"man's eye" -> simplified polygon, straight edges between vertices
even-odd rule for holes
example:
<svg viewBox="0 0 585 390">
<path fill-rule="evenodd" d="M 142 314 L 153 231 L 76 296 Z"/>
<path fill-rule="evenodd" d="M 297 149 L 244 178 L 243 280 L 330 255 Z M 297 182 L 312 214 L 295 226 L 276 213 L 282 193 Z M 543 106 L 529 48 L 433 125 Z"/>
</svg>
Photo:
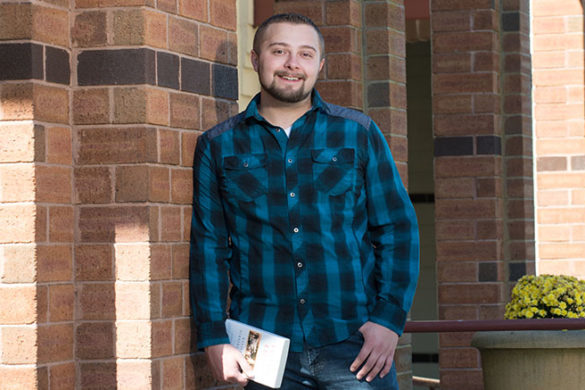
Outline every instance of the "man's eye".
<svg viewBox="0 0 585 390">
<path fill-rule="evenodd" d="M 309 52 L 306 52 L 302 53 L 302 56 L 306 58 L 311 58 L 313 57 L 313 53 Z"/>
<path fill-rule="evenodd" d="M 272 52 L 275 54 L 282 54 L 285 52 L 281 49 L 276 49 Z"/>
</svg>

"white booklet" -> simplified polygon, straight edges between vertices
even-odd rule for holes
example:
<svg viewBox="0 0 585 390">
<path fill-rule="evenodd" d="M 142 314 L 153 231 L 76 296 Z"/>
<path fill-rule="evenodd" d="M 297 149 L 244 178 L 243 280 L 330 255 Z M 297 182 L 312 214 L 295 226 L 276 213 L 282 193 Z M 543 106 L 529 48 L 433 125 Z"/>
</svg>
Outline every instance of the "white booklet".
<svg viewBox="0 0 585 390">
<path fill-rule="evenodd" d="M 226 319 L 226 330 L 231 344 L 242 353 L 247 361 L 253 369 L 254 376 L 251 380 L 272 388 L 280 388 L 282 381 L 288 353 L 290 341 L 289 339 L 266 331 L 231 319 Z"/>
</svg>

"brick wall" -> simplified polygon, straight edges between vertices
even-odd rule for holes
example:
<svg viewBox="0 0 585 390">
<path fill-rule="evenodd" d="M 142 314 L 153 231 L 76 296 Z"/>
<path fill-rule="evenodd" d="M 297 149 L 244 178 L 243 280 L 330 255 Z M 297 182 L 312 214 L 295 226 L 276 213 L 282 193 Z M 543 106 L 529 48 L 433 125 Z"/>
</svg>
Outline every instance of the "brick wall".
<svg viewBox="0 0 585 390">
<path fill-rule="evenodd" d="M 174 389 L 214 386 L 201 353 L 193 353 L 188 300 L 188 246 L 190 219 L 192 156 L 198 133 L 237 112 L 236 0 L 175 1 L 129 0 L 48 0 L 29 3 L 3 2 L 0 6 L 0 221 L 7 227 L 0 236 L 0 345 L 1 389 L 71 389 L 75 388 Z"/>
<path fill-rule="evenodd" d="M 577 0 L 564 1 L 561 8 L 558 3 L 548 0 L 534 2 L 532 9 L 533 33 L 533 73 L 535 108 L 536 191 L 537 207 L 538 273 L 567 274 L 585 278 L 585 150 L 584 57 L 584 11 L 582 2 Z"/>
</svg>

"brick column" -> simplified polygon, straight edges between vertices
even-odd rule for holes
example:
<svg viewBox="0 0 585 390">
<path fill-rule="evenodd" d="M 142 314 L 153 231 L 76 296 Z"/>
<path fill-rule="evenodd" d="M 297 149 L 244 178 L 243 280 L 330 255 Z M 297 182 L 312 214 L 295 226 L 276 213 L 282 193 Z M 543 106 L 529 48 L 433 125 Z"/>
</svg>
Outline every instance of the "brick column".
<svg viewBox="0 0 585 390">
<path fill-rule="evenodd" d="M 503 178 L 501 113 L 499 23 L 499 1 L 479 0 L 460 2 L 438 0 L 431 2 L 433 98 L 435 148 L 435 178 L 437 261 L 440 319 L 487 319 L 502 318 L 504 305 L 504 282 L 506 278 L 504 247 L 505 234 L 504 205 L 505 194 Z M 450 389 L 482 388 L 478 351 L 468 347 L 472 334 L 440 334 L 440 352 L 441 386 Z"/>
<path fill-rule="evenodd" d="M 78 234 L 75 247 L 78 318 L 75 332 L 79 387 L 141 389 L 210 387 L 215 385 L 202 354 L 193 350 L 188 291 L 188 262 L 193 153 L 198 133 L 237 112 L 236 0 L 180 1 L 124 0 L 119 1 L 77 0 L 73 18 L 72 40 L 76 66 L 73 88 L 73 121 L 75 128 L 75 186 Z"/>
<path fill-rule="evenodd" d="M 71 130 L 69 118 L 70 51 L 69 49 L 69 0 L 0 3 L 0 223 L 3 227 L 0 237 L 0 363 L 1 387 L 22 389 L 53 388 L 69 389 L 74 387 L 75 375 L 73 335 L 74 324 L 73 287 L 73 231 Z"/>
</svg>

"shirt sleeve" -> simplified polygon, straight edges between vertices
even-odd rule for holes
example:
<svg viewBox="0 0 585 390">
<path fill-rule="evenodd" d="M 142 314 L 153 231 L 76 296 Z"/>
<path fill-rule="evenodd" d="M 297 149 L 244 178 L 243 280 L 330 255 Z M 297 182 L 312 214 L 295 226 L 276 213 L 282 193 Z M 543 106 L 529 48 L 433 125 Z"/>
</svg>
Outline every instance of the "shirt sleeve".
<svg viewBox="0 0 585 390">
<path fill-rule="evenodd" d="M 228 235 L 218 186 L 214 160 L 211 155 L 211 146 L 207 137 L 203 134 L 198 140 L 195 152 L 193 171 L 193 200 L 190 249 L 190 301 L 197 333 L 197 345 L 199 349 L 210 345 L 230 343 L 225 328 L 227 296 L 229 286 L 228 273 L 228 260 L 231 256 L 231 252 L 228 242 Z"/>
<path fill-rule="evenodd" d="M 366 170 L 366 187 L 369 237 L 374 248 L 375 260 L 375 273 L 377 297 L 374 308 L 370 313 L 370 320 L 386 327 L 401 335 L 414 297 L 419 271 L 419 244 L 418 225 L 415 211 L 400 177 L 388 146 L 378 126 L 372 121 L 368 133 L 369 141 L 368 160 Z"/>
</svg>

